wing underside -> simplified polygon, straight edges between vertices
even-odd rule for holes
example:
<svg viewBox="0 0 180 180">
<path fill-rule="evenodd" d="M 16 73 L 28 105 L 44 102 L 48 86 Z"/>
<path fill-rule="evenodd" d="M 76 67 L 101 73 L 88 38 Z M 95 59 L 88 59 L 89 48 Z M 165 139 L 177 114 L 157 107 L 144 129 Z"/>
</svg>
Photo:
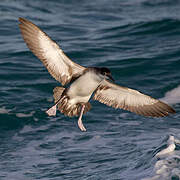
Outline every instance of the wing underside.
<svg viewBox="0 0 180 180">
<path fill-rule="evenodd" d="M 119 86 L 110 82 L 106 80 L 104 80 L 102 84 L 99 86 L 94 95 L 94 100 L 98 100 L 100 102 L 112 107 L 117 108 L 118 108 L 130 111 L 140 115 L 147 116 L 156 117 L 160 117 L 169 115 L 169 113 L 175 113 L 175 110 L 171 107 L 163 102 L 146 95 L 143 94 L 136 90 Z"/>
<path fill-rule="evenodd" d="M 73 77 L 77 77 L 81 74 L 82 74 L 85 69 L 84 67 L 77 64 L 72 61 L 66 56 L 62 50 L 54 41 L 50 39 L 46 33 L 45 33 L 34 24 L 31 22 L 23 18 L 19 18 L 20 23 L 19 26 L 24 40 L 29 48 L 43 63 L 51 75 L 58 81 L 63 85 L 64 85 L 71 81 Z"/>
</svg>

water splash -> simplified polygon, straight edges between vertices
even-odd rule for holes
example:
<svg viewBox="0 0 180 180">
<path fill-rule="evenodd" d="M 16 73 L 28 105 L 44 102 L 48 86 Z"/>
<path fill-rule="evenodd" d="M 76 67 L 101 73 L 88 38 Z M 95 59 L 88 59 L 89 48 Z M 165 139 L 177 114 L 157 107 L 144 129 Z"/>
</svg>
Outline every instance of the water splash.
<svg viewBox="0 0 180 180">
<path fill-rule="evenodd" d="M 167 148 L 164 149 L 156 154 L 156 157 L 161 157 L 168 154 L 172 153 L 175 149 L 176 145 L 175 146 L 175 141 L 174 136 L 170 135 L 172 136 L 169 136 L 169 138 L 167 142 Z"/>
<path fill-rule="evenodd" d="M 180 179 L 180 152 L 175 150 L 177 144 L 180 144 L 180 140 L 175 138 L 173 137 L 175 136 L 170 135 L 168 140 L 167 141 L 167 148 L 164 149 L 157 153 L 155 156 L 157 158 L 157 162 L 155 163 L 154 170 L 154 176 L 149 178 L 145 178 L 142 180 L 163 180 L 176 179 Z"/>
<path fill-rule="evenodd" d="M 169 91 L 164 95 L 166 96 L 160 99 L 161 100 L 169 104 L 173 104 L 180 103 L 180 84 L 179 86 Z"/>
</svg>

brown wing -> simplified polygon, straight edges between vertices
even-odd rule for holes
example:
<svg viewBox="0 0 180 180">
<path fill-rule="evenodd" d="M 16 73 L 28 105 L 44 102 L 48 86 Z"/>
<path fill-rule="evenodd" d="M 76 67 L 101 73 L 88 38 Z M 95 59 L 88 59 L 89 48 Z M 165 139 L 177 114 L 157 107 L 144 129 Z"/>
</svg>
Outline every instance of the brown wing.
<svg viewBox="0 0 180 180">
<path fill-rule="evenodd" d="M 104 80 L 101 84 L 96 91 L 94 95 L 94 100 L 98 100 L 98 101 L 107 105 L 115 108 L 119 108 L 130 111 L 136 113 L 140 115 L 156 117 L 166 116 L 170 113 L 175 113 L 175 111 L 173 108 L 166 104 L 149 96 L 143 94 L 135 90 L 128 88 L 119 86 L 110 82 L 106 80 Z"/>
<path fill-rule="evenodd" d="M 29 48 L 43 63 L 53 77 L 63 85 L 67 84 L 73 77 L 76 77 L 82 73 L 85 69 L 85 68 L 77 64 L 72 61 L 67 57 L 56 43 L 49 38 L 47 34 L 42 31 L 35 25 L 31 22 L 23 18 L 19 18 L 20 23 L 19 26 L 24 40 Z"/>
</svg>

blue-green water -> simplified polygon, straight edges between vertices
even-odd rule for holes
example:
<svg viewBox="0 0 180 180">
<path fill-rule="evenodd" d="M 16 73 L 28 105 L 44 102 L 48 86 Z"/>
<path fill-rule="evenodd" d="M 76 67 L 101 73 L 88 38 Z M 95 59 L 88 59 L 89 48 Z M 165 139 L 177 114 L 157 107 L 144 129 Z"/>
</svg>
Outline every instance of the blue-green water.
<svg viewBox="0 0 180 180">
<path fill-rule="evenodd" d="M 84 180 L 117 179 L 121 180 L 160 179 L 164 180 L 175 179 L 180 179 L 180 147 L 179 143 L 180 137 L 180 55 L 180 0 L 127 0 L 115 1 L 101 0 L 87 1 L 83 0 L 75 1 L 69 0 L 65 1 L 49 0 L 26 1 L 21 0 L 5 0 L 0 2 L 0 114 L 0 180 L 32 180 L 36 179 L 47 180 L 73 179 Z M 53 105 L 52 96 L 53 87 L 60 85 L 48 73 L 42 64 L 27 48 L 21 36 L 18 26 L 18 17 L 24 17 L 32 21 L 39 26 L 58 43 L 67 55 L 76 62 L 85 66 L 106 66 L 110 68 L 115 79 L 118 84 L 139 90 L 154 97 L 168 102 L 176 109 L 177 113 L 165 118 L 145 118 L 126 111 L 113 109 L 97 102 L 92 102 L 93 108 L 83 118 L 87 132 L 81 132 L 77 126 L 77 118 L 69 118 L 60 113 L 54 118 L 47 117 L 44 111 Z M 157 153 L 165 149 L 168 144 L 168 139 L 170 135 L 174 137 L 175 150 L 162 157 L 156 157 Z"/>
</svg>

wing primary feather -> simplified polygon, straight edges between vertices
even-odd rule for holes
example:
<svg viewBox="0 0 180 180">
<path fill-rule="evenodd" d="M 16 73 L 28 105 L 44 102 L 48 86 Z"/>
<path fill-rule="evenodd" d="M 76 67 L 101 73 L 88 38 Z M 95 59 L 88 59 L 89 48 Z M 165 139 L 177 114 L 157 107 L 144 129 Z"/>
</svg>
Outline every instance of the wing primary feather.
<svg viewBox="0 0 180 180">
<path fill-rule="evenodd" d="M 143 94 L 136 90 L 119 86 L 110 82 L 106 80 L 104 80 L 100 86 L 99 86 L 94 95 L 94 99 L 100 101 L 100 102 L 112 107 L 116 108 L 120 108 L 126 110 L 145 116 L 157 117 L 168 116 L 170 112 L 171 113 L 175 113 L 175 111 L 173 108 L 166 104 L 149 96 Z M 102 88 L 102 87 L 106 87 L 107 88 Z"/>
<path fill-rule="evenodd" d="M 57 45 L 55 41 L 51 40 L 49 36 L 38 27 L 36 25 L 24 18 L 19 18 L 19 23 L 20 21 L 19 27 L 24 40 L 29 48 L 34 54 L 36 56 L 40 59 L 51 75 L 58 81 L 63 85 L 65 85 L 71 81 L 74 77 L 78 77 L 79 76 L 83 73 L 86 68 L 77 64 L 68 58 L 64 53 L 61 48 Z"/>
</svg>

